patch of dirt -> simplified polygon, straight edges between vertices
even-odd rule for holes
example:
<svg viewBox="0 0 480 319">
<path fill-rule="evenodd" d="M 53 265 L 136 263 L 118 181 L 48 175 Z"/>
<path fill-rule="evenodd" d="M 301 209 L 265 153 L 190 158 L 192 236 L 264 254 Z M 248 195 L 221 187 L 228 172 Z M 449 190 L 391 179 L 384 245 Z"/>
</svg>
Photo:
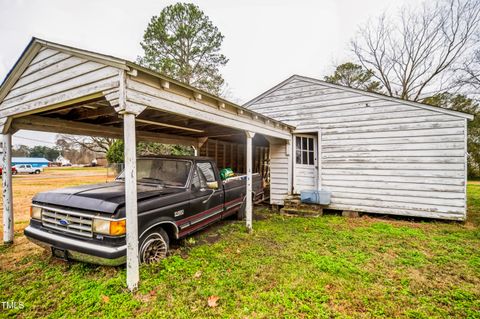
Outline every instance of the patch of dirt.
<svg viewBox="0 0 480 319">
<path fill-rule="evenodd" d="M 15 231 L 22 231 L 26 226 L 30 218 L 30 208 L 32 199 L 37 193 L 55 189 L 86 184 L 102 183 L 106 181 L 106 175 L 95 175 L 79 176 L 76 171 L 72 176 L 54 177 L 48 173 L 44 173 L 44 175 L 34 175 L 34 178 L 18 178 L 15 176 L 13 180 L 13 197 L 14 211 Z M 3 200 L 0 196 L 0 208 L 3 204 Z M 0 213 L 0 219 L 3 218 L 3 209 Z M 3 235 L 3 229 L 0 229 L 0 235 Z"/>
<path fill-rule="evenodd" d="M 101 173 L 106 169 L 88 170 L 68 170 L 60 171 L 47 169 L 45 172 L 38 175 L 16 175 L 13 179 L 14 229 L 15 233 L 14 244 L 10 247 L 5 247 L 2 251 L 2 256 L 0 260 L 0 269 L 14 267 L 24 258 L 33 254 L 45 254 L 44 250 L 36 245 L 28 241 L 22 232 L 28 224 L 30 219 L 30 209 L 32 198 L 36 193 L 66 187 L 87 184 L 101 183 L 106 181 L 106 174 Z M 3 228 L 0 226 L 0 237 L 3 237 Z M 3 219 L 3 210 L 0 210 L 0 219 Z M 3 200 L 0 196 L 0 208 L 3 204 Z"/>
<path fill-rule="evenodd" d="M 25 267 L 29 264 L 20 265 L 20 263 L 26 256 L 43 255 L 47 256 L 47 252 L 42 248 L 30 242 L 24 235 L 15 237 L 14 244 L 8 247 L 4 247 L 4 252 L 2 253 L 0 265 L 0 271 L 7 270 L 17 269 L 20 267 Z"/>
</svg>

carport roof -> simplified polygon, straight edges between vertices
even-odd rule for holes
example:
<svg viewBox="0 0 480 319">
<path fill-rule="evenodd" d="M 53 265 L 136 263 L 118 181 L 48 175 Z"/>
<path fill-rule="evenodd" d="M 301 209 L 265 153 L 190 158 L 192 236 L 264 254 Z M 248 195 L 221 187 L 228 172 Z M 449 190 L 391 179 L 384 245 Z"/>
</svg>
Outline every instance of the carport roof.
<svg viewBox="0 0 480 319">
<path fill-rule="evenodd" d="M 247 113 L 258 119 L 264 119 L 267 123 L 271 123 L 276 127 L 281 127 L 293 131 L 296 127 L 268 117 L 260 113 L 251 110 L 224 99 L 176 80 L 170 77 L 139 65 L 133 62 L 127 60 L 104 54 L 94 52 L 60 44 L 33 37 L 19 58 L 4 79 L 0 87 L 0 103 L 2 102 L 10 90 L 42 47 L 50 48 L 62 52 L 66 52 L 76 56 L 83 57 L 93 61 L 128 71 L 131 75 L 137 70 L 173 84 L 191 91 L 195 94 L 199 94 L 204 97 L 217 101 L 218 105 L 223 108 L 227 106 L 237 109 L 239 114 Z"/>
</svg>

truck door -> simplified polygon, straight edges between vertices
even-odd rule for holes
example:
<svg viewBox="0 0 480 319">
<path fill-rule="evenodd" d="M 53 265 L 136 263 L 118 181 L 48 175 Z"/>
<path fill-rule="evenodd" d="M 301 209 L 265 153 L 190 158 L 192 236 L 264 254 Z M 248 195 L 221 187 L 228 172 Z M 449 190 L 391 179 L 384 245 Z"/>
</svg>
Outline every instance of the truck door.
<svg viewBox="0 0 480 319">
<path fill-rule="evenodd" d="M 212 165 L 210 162 L 197 162 L 194 168 L 191 189 L 191 198 L 189 206 L 189 214 L 191 217 L 191 226 L 192 230 L 200 227 L 220 218 L 224 207 L 224 194 L 222 182 L 218 181 Z M 209 184 L 216 183 L 218 184 L 218 189 L 213 189 L 209 188 Z"/>
</svg>

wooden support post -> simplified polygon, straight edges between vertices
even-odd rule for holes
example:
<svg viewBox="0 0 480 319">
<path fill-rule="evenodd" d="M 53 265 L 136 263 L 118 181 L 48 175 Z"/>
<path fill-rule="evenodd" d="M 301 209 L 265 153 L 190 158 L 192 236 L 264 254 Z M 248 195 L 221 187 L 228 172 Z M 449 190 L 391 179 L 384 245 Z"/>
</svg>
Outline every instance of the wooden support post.
<svg viewBox="0 0 480 319">
<path fill-rule="evenodd" d="M 292 141 L 291 145 L 292 149 L 291 156 L 291 167 L 292 173 L 291 177 L 292 189 L 292 194 L 298 194 L 296 185 L 297 181 L 296 174 L 296 144 L 297 140 L 295 139 L 298 138 L 294 135 L 292 135 Z"/>
<path fill-rule="evenodd" d="M 252 227 L 253 212 L 252 201 L 252 194 L 253 190 L 252 181 L 252 140 L 255 134 L 252 132 L 246 131 L 246 165 L 247 169 L 246 171 L 247 175 L 246 192 L 246 226 L 248 231 L 251 232 L 253 228 Z"/>
<path fill-rule="evenodd" d="M 127 254 L 127 285 L 129 290 L 132 291 L 138 287 L 139 277 L 139 258 L 138 235 L 138 220 L 137 197 L 136 155 L 135 119 L 135 114 L 127 112 L 123 114 L 124 128 L 124 143 L 125 165 L 125 189 L 126 211 L 126 232 Z"/>
<path fill-rule="evenodd" d="M 237 172 L 236 167 L 236 162 L 234 152 L 235 143 L 231 143 L 230 146 L 230 163 L 231 167 L 234 172 Z"/>
<path fill-rule="evenodd" d="M 288 164 L 288 177 L 287 181 L 288 187 L 288 195 L 292 195 L 293 193 L 293 181 L 294 177 L 293 172 L 293 168 L 295 164 L 295 159 L 293 154 L 294 154 L 292 149 L 294 140 L 287 140 L 285 144 L 285 153 L 288 158 L 287 160 Z M 270 148 L 271 150 L 271 146 L 270 144 Z"/>
<path fill-rule="evenodd" d="M 240 162 L 241 158 L 240 153 L 240 144 L 236 144 L 236 172 L 240 173 L 241 172 L 240 167 Z"/>
<path fill-rule="evenodd" d="M 226 144 L 224 141 L 223 146 L 223 168 L 227 167 L 226 166 Z"/>
<path fill-rule="evenodd" d="M 3 170 L 2 174 L 3 188 L 3 240 L 4 244 L 13 244 L 14 236 L 14 222 L 12 182 L 12 168 L 11 164 L 12 146 L 11 142 L 12 140 L 11 133 L 7 133 L 3 135 L 3 149 L 2 164 Z"/>
<path fill-rule="evenodd" d="M 316 145 L 317 150 L 317 154 L 313 154 L 317 157 L 317 190 L 319 190 L 319 192 L 322 188 L 322 154 L 321 149 L 322 151 L 321 138 L 321 130 L 318 130 L 317 139 L 317 147 Z"/>
</svg>

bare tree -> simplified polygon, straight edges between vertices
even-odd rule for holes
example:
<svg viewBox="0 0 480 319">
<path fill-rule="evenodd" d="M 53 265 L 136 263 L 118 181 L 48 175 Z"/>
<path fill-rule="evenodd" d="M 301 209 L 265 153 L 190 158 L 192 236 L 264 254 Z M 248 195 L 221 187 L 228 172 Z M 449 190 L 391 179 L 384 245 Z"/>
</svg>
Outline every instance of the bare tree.
<svg viewBox="0 0 480 319">
<path fill-rule="evenodd" d="M 370 22 L 360 29 L 358 38 L 351 42 L 352 50 L 359 62 L 367 69 L 372 69 L 376 77 L 382 84 L 388 95 L 415 101 L 421 100 L 424 93 L 433 94 L 449 89 L 454 82 L 452 74 L 468 53 L 472 51 L 475 45 L 474 36 L 479 27 L 480 19 L 480 0 L 441 0 L 435 4 L 424 3 L 421 8 L 411 9 L 403 8 L 397 20 L 383 15 L 374 23 Z"/>
<path fill-rule="evenodd" d="M 110 138 L 99 137 L 83 136 L 78 136 L 61 134 L 57 136 L 57 145 L 63 148 L 72 147 L 76 147 L 78 146 L 93 152 L 97 152 L 106 153 L 115 140 L 116 139 Z"/>
<path fill-rule="evenodd" d="M 463 86 L 468 88 L 466 89 L 473 89 L 472 94 L 477 95 L 479 94 L 480 86 L 480 48 L 474 52 L 473 57 L 464 63 L 461 69 L 463 71 L 459 79 L 459 83 Z"/>
</svg>

